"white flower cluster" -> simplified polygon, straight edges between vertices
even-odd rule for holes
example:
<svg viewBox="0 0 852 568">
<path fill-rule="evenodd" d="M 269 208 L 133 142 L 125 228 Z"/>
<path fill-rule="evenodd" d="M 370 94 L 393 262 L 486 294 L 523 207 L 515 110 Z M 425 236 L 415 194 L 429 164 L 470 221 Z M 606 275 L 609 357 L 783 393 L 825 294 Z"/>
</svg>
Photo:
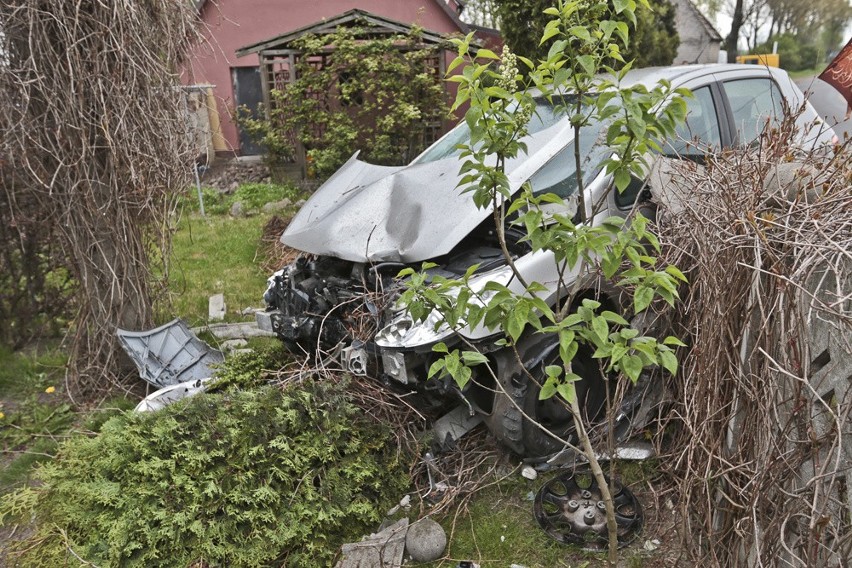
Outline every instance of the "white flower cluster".
<svg viewBox="0 0 852 568">
<path fill-rule="evenodd" d="M 499 68 L 500 77 L 497 84 L 509 92 L 514 93 L 517 89 L 517 83 L 516 78 L 519 72 L 517 65 L 517 56 L 504 44 L 501 56 L 501 62 Z"/>
</svg>

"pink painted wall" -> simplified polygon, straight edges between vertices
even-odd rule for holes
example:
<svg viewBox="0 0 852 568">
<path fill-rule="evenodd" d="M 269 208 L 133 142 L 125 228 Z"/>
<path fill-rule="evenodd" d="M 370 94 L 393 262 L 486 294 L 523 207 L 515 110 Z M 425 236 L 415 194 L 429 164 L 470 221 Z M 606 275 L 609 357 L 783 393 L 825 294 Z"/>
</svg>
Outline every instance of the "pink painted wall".
<svg viewBox="0 0 852 568">
<path fill-rule="evenodd" d="M 320 21 L 356 8 L 400 22 L 416 24 L 426 30 L 447 34 L 461 31 L 452 18 L 438 4 L 441 0 L 216 0 L 208 1 L 202 10 L 202 18 L 209 28 L 207 43 L 196 48 L 189 68 L 182 79 L 188 84 L 215 84 L 214 94 L 217 101 L 223 136 L 230 148 L 238 152 L 239 146 L 237 129 L 231 118 L 235 102 L 230 67 L 250 67 L 259 65 L 257 54 L 239 58 L 234 54 L 237 49 Z"/>
</svg>

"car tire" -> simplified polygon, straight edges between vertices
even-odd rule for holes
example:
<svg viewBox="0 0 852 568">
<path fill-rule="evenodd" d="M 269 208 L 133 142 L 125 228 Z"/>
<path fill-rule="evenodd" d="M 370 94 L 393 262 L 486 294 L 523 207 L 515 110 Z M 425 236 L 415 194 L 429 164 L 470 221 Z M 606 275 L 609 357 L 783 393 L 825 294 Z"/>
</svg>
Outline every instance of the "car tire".
<svg viewBox="0 0 852 568">
<path fill-rule="evenodd" d="M 500 443 L 520 456 L 531 458 L 543 457 L 561 451 L 565 446 L 546 431 L 573 444 L 576 440 L 574 424 L 569 410 L 556 397 L 543 401 L 539 401 L 539 395 L 545 376 L 544 370 L 547 365 L 558 364 L 558 346 L 551 337 L 527 344 L 524 353 L 525 365 L 529 373 L 523 371 L 518 365 L 505 364 L 500 367 L 500 383 L 491 414 L 486 421 L 491 432 Z M 583 378 L 576 384 L 579 400 L 592 424 L 601 419 L 605 409 L 607 383 L 600 370 L 597 360 L 591 358 L 591 351 L 587 348 L 580 348 L 574 362 L 574 372 Z"/>
</svg>

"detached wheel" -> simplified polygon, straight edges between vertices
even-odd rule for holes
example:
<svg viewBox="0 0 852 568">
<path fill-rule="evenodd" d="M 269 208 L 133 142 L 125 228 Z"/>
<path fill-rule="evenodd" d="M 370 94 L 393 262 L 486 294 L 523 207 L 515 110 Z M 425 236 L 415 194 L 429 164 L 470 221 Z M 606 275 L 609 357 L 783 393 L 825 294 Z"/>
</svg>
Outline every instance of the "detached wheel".
<svg viewBox="0 0 852 568">
<path fill-rule="evenodd" d="M 568 403 L 558 396 L 539 401 L 539 394 L 545 378 L 545 366 L 559 364 L 558 343 L 553 337 L 544 336 L 526 345 L 522 353 L 527 372 L 504 356 L 505 364 L 500 367 L 500 381 L 507 393 L 498 392 L 495 399 L 494 409 L 487 422 L 489 428 L 498 441 L 521 456 L 531 458 L 544 457 L 560 451 L 565 447 L 546 431 L 572 443 L 576 442 L 575 429 Z M 592 351 L 582 346 L 574 359 L 573 370 L 583 379 L 575 384 L 581 410 L 589 424 L 604 419 L 605 411 L 607 382 L 601 372 L 597 360 L 591 358 Z"/>
</svg>

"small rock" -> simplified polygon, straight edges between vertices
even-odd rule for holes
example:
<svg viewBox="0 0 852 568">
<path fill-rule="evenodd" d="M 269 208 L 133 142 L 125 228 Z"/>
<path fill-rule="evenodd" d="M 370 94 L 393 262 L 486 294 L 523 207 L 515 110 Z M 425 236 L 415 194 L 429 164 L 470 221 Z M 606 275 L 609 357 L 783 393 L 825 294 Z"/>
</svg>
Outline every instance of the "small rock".
<svg viewBox="0 0 852 568">
<path fill-rule="evenodd" d="M 656 539 L 651 539 L 644 542 L 643 548 L 648 551 L 653 551 L 658 549 L 660 545 L 660 541 Z"/>
<path fill-rule="evenodd" d="M 300 199 L 295 203 L 295 207 L 297 208 L 301 208 L 306 202 L 304 199 Z"/>
<path fill-rule="evenodd" d="M 224 319 L 226 312 L 226 306 L 223 294 L 215 294 L 217 295 L 210 296 L 208 302 L 208 318 L 212 321 L 219 321 Z"/>
<path fill-rule="evenodd" d="M 406 509 L 409 509 L 411 505 L 411 497 L 410 495 L 406 495 L 399 501 L 399 506 Z"/>
<path fill-rule="evenodd" d="M 263 308 L 250 307 L 246 307 L 248 308 L 245 308 L 240 312 L 242 316 L 253 315 L 260 311 L 264 311 Z"/>
<path fill-rule="evenodd" d="M 237 350 L 246 347 L 248 343 L 245 339 L 233 339 L 231 340 L 227 340 L 221 343 L 220 347 L 223 352 L 228 352 Z"/>
<path fill-rule="evenodd" d="M 535 480 L 538 475 L 537 471 L 531 466 L 524 466 L 520 474 L 525 478 L 531 480 Z"/>
<path fill-rule="evenodd" d="M 240 217 L 244 216 L 243 205 L 241 201 L 237 201 L 232 204 L 230 211 L 230 215 L 233 217 Z"/>
<path fill-rule="evenodd" d="M 447 537 L 445 532 L 441 525 L 429 518 L 424 518 L 409 527 L 405 542 L 407 552 L 415 562 L 432 562 L 442 557 L 447 544 Z"/>
<path fill-rule="evenodd" d="M 271 202 L 267 203 L 263 205 L 262 210 L 265 213 L 271 213 L 284 210 L 292 205 L 291 199 L 285 198 L 279 201 Z"/>
</svg>

